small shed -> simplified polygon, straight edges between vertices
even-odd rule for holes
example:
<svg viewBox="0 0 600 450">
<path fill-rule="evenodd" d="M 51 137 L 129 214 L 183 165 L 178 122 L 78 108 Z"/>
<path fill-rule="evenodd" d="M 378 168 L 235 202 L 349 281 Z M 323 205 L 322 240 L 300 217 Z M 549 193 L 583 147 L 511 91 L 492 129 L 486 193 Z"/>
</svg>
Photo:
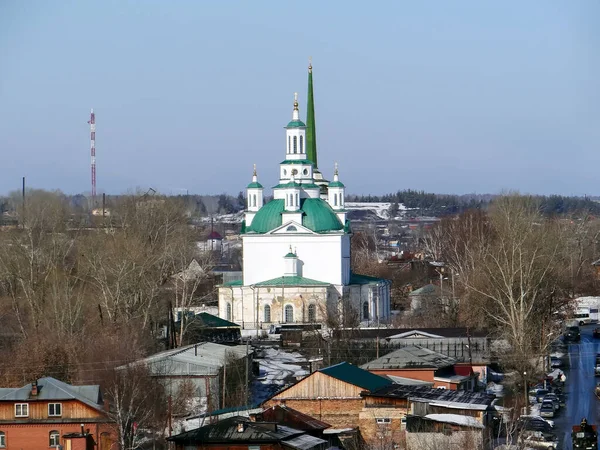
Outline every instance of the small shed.
<svg viewBox="0 0 600 450">
<path fill-rule="evenodd" d="M 208 250 L 217 251 L 221 251 L 223 238 L 217 231 L 213 231 L 208 235 L 206 243 L 206 249 Z"/>
</svg>

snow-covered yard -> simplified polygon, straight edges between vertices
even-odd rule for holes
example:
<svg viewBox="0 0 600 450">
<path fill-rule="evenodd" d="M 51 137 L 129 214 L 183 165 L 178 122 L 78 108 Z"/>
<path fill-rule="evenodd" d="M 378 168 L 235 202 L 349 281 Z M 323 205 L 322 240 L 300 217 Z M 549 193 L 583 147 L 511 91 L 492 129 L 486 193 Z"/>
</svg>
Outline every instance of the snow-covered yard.
<svg viewBox="0 0 600 450">
<path fill-rule="evenodd" d="M 295 352 L 290 352 L 277 348 L 265 348 L 263 351 L 263 359 L 258 359 L 259 365 L 260 375 L 251 383 L 252 403 L 255 404 L 261 403 L 286 385 L 291 384 L 299 377 L 307 375 L 308 371 L 302 368 L 300 364 L 307 364 L 306 358 L 299 353 Z"/>
</svg>

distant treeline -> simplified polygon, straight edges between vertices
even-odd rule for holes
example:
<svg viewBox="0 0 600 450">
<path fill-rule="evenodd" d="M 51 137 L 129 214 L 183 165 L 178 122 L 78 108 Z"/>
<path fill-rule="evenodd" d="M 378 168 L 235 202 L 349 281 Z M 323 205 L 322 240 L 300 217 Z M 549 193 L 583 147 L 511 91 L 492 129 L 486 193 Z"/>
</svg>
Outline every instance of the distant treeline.
<svg viewBox="0 0 600 450">
<path fill-rule="evenodd" d="M 346 197 L 346 202 L 385 202 L 402 204 L 406 207 L 417 210 L 423 214 L 438 216 L 457 214 L 466 210 L 486 208 L 493 202 L 496 195 L 484 194 L 450 195 L 429 193 L 410 189 L 380 196 L 374 195 L 350 195 Z M 600 202 L 588 197 L 574 197 L 555 195 L 549 196 L 532 196 L 539 204 L 540 209 L 545 215 L 578 213 L 585 212 L 595 215 L 600 215 Z"/>
</svg>

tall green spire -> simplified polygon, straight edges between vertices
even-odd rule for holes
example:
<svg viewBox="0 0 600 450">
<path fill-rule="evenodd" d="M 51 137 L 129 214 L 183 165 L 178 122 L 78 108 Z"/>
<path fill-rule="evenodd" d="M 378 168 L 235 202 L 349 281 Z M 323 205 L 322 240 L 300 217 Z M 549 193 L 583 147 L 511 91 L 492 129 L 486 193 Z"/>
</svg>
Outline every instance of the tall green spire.
<svg viewBox="0 0 600 450">
<path fill-rule="evenodd" d="M 306 145 L 307 159 L 314 163 L 315 168 L 317 168 L 317 157 L 316 134 L 314 104 L 312 70 L 312 64 L 309 59 L 308 76 L 307 114 L 306 123 Z"/>
</svg>

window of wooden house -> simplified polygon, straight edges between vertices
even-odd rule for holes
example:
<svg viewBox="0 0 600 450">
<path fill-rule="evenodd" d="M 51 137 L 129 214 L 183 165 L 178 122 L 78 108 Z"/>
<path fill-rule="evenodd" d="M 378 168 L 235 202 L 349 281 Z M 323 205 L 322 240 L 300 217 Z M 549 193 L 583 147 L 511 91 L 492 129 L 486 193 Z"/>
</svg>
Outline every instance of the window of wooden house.
<svg viewBox="0 0 600 450">
<path fill-rule="evenodd" d="M 49 434 L 49 446 L 52 447 L 58 447 L 60 444 L 60 433 L 56 430 L 51 430 Z"/>
<path fill-rule="evenodd" d="M 6 436 L 5 432 L 0 431 L 0 448 L 5 448 L 6 446 Z"/>
<path fill-rule="evenodd" d="M 389 418 L 377 418 L 376 421 L 377 424 L 389 424 L 391 423 L 391 419 Z"/>
<path fill-rule="evenodd" d="M 15 404 L 15 417 L 28 417 L 29 415 L 29 411 L 28 406 L 30 406 L 26 403 L 18 403 L 20 404 Z"/>
<path fill-rule="evenodd" d="M 61 416 L 62 414 L 62 404 L 60 403 L 49 403 L 48 406 L 48 416 L 52 417 Z"/>
</svg>

